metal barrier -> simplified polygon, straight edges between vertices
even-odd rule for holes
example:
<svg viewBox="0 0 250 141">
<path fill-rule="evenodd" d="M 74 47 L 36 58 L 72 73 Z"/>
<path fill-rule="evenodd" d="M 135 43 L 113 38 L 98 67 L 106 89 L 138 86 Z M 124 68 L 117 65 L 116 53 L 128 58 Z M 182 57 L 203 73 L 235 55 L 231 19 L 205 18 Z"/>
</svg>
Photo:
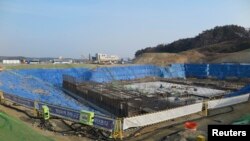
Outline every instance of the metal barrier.
<svg viewBox="0 0 250 141">
<path fill-rule="evenodd" d="M 51 105 L 46 103 L 40 102 L 38 102 L 38 110 L 41 110 L 43 105 L 49 106 L 48 107 L 49 109 L 51 114 L 58 117 L 67 119 L 72 121 L 79 122 L 80 116 L 80 111 L 78 111 L 62 107 L 58 106 Z"/>
<path fill-rule="evenodd" d="M 114 126 L 115 120 L 110 118 L 104 117 L 97 115 L 95 115 L 94 120 L 94 126 L 101 129 L 110 131 L 112 132 L 114 128 Z"/>
<path fill-rule="evenodd" d="M 248 64 L 185 64 L 185 69 L 186 77 L 190 77 L 203 78 L 211 77 L 219 79 L 224 79 L 232 77 L 239 78 L 250 78 L 250 65 Z"/>
<path fill-rule="evenodd" d="M 0 91 L 1 93 L 1 102 L 3 99 L 20 105 L 21 105 L 27 108 L 33 109 L 41 111 L 43 105 L 45 105 L 49 107 L 50 113 L 52 115 L 72 121 L 81 123 L 80 122 L 81 118 L 80 120 L 81 111 L 79 111 L 67 108 L 49 104 L 47 103 L 36 101 L 35 101 L 17 96 L 5 93 Z M 96 128 L 111 132 L 113 132 L 114 129 L 115 119 L 98 115 L 95 115 L 94 118 L 94 122 L 93 126 Z"/>
<path fill-rule="evenodd" d="M 35 101 L 24 98 L 9 94 L 5 93 L 3 93 L 4 99 L 11 101 L 14 103 L 16 103 L 28 108 L 34 108 L 34 102 Z"/>
</svg>

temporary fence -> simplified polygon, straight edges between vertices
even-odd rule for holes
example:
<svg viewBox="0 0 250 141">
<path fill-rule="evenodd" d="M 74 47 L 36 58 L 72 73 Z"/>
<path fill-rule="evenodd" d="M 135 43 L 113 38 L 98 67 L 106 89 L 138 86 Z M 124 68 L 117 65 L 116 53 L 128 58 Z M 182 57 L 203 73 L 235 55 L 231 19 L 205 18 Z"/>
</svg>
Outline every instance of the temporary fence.
<svg viewBox="0 0 250 141">
<path fill-rule="evenodd" d="M 208 69 L 209 71 L 208 67 L 209 69 L 209 65 L 205 64 L 185 64 L 185 73 L 186 77 L 191 77 L 202 78 L 206 78 L 208 76 L 209 72 Z"/>
<path fill-rule="evenodd" d="M 240 103 L 245 102 L 249 100 L 249 94 L 243 94 L 245 95 L 236 96 L 227 98 L 212 100 L 213 101 L 208 101 L 208 109 L 214 109 L 228 106 Z"/>
<path fill-rule="evenodd" d="M 166 67 L 162 67 L 161 70 L 163 75 L 161 76 L 164 78 L 185 78 L 185 69 L 184 64 L 171 64 L 171 65 Z"/>
<path fill-rule="evenodd" d="M 234 78 L 238 79 L 245 78 L 250 78 L 250 65 L 248 64 L 185 64 L 185 73 L 186 77 L 205 78 L 212 78 L 221 79 Z M 225 97 L 232 97 L 247 94 L 245 93 L 250 93 L 250 85 L 246 85 L 246 86 L 235 92 L 225 95 Z"/>
<path fill-rule="evenodd" d="M 80 78 L 79 76 L 79 81 L 85 82 L 84 81 L 104 82 L 110 82 L 116 80 L 131 80 L 148 77 L 154 77 L 173 78 L 185 78 L 185 73 L 184 69 L 185 69 L 183 64 L 174 64 L 165 67 L 161 67 L 152 65 L 140 65 L 134 66 L 114 67 L 108 67 L 98 68 L 94 70 L 90 70 L 85 72 Z"/>
<path fill-rule="evenodd" d="M 191 77 L 204 78 L 211 77 L 219 79 L 233 78 L 231 77 L 238 78 L 250 78 L 250 65 L 246 64 L 185 64 L 185 71 L 186 77 Z"/>
<path fill-rule="evenodd" d="M 139 78 L 150 77 L 148 76 L 155 77 L 161 77 L 162 75 L 162 73 L 158 66 L 151 65 L 139 65 L 137 66 L 116 67 L 109 67 L 97 68 L 97 69 L 86 72 L 81 78 L 82 78 L 82 81 L 86 81 L 103 82 L 110 82 L 116 80 L 131 80 Z"/>
<path fill-rule="evenodd" d="M 124 118 L 123 123 L 123 130 L 130 129 L 128 128 L 135 127 L 141 127 L 154 124 L 173 119 L 200 112 L 205 108 L 202 106 L 206 104 L 201 103 L 197 103 L 195 104 L 189 105 L 171 109 L 158 112 L 141 115 L 132 117 Z M 226 98 L 219 99 L 208 101 L 208 109 L 214 109 L 224 107 L 241 103 L 246 102 L 249 100 L 249 94 L 245 94 L 243 95 Z"/>
<path fill-rule="evenodd" d="M 42 110 L 42 106 L 45 105 L 49 107 L 50 113 L 52 115 L 66 119 L 72 121 L 81 123 L 81 116 L 86 117 L 86 115 L 81 115 L 85 113 L 83 113 L 79 110 L 80 111 L 68 108 L 59 106 L 37 101 L 35 101 L 17 96 L 5 93 L 3 94 L 4 100 L 10 101 L 14 103 L 18 104 L 31 109 L 36 109 L 41 111 Z M 115 120 L 115 119 L 101 115 L 96 114 L 94 117 L 94 119 L 93 126 L 100 129 L 112 132 L 114 128 Z"/>
<path fill-rule="evenodd" d="M 157 123 L 168 120 L 180 117 L 187 115 L 193 114 L 201 111 L 202 109 L 202 103 L 197 103 L 195 104 L 189 105 L 176 108 L 171 109 L 158 112 L 142 115 L 133 117 L 125 118 L 124 119 L 123 126 L 123 130 L 133 127 L 140 127 Z"/>
</svg>

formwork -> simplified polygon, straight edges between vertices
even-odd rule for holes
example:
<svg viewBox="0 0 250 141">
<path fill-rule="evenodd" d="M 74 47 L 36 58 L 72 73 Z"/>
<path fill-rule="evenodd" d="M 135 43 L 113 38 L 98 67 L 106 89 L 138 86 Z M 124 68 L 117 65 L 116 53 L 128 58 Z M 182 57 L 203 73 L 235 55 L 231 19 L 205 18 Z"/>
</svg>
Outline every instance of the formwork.
<svg viewBox="0 0 250 141">
<path fill-rule="evenodd" d="M 170 79 L 151 77 L 153 78 L 138 79 L 130 81 L 122 81 L 110 83 L 80 82 L 72 81 L 68 81 L 71 76 L 64 76 L 63 88 L 85 99 L 101 108 L 105 109 L 112 114 L 117 117 L 127 117 L 159 111 L 178 107 L 193 104 L 200 102 L 205 99 L 214 99 L 223 97 L 226 95 L 243 86 L 236 82 L 234 83 L 228 83 L 217 80 L 210 80 L 210 85 L 205 87 L 202 82 L 199 82 L 199 80 L 189 79 L 182 80 L 178 79 Z M 222 82 L 225 85 L 221 85 Z"/>
</svg>

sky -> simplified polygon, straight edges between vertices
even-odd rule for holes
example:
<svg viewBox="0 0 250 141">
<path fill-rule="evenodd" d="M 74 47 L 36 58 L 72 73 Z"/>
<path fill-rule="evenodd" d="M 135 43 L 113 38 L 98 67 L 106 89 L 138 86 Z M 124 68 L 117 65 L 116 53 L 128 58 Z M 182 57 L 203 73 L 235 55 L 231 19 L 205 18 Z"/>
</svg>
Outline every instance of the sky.
<svg viewBox="0 0 250 141">
<path fill-rule="evenodd" d="M 0 0 L 0 56 L 16 56 L 39 57 L 59 57 L 59 56 L 76 58 L 87 57 L 89 53 L 93 56 L 96 52 L 101 53 L 114 54 L 123 57 L 134 57 L 135 52 L 139 49 L 155 46 L 162 43 L 166 44 L 181 38 L 193 37 L 205 30 L 218 26 L 234 24 L 249 28 L 250 26 L 250 0 L 147 0 Z"/>
</svg>

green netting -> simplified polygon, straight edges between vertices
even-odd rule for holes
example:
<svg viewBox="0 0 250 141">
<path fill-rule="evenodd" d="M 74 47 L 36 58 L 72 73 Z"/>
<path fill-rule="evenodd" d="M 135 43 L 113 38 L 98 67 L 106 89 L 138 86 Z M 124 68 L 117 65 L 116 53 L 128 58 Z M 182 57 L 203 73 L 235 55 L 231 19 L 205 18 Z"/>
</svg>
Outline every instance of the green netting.
<svg viewBox="0 0 250 141">
<path fill-rule="evenodd" d="M 47 137 L 41 135 L 30 128 L 19 120 L 14 118 L 10 117 L 7 115 L 3 113 L 0 113 L 0 140 L 3 141 L 40 141 L 53 141 L 53 140 Z"/>
</svg>

